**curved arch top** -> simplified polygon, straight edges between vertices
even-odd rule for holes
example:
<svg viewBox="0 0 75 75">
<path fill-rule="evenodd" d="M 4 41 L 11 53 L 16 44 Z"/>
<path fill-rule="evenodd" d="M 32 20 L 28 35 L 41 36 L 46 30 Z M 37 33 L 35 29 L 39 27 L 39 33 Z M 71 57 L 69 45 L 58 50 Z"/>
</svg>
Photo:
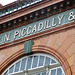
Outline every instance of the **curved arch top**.
<svg viewBox="0 0 75 75">
<path fill-rule="evenodd" d="M 43 69 L 48 66 L 49 69 L 50 69 L 51 72 L 49 72 L 52 75 L 55 72 L 58 75 L 58 74 L 62 74 L 65 75 L 65 73 L 64 73 L 63 69 L 58 61 L 55 57 L 52 56 L 44 53 L 36 53 L 37 54 L 29 55 L 29 56 L 26 56 L 22 58 L 15 62 L 15 63 L 13 63 L 10 67 L 8 67 L 2 75 L 7 75 L 8 74 L 9 75 L 20 73 L 27 70 L 30 71 L 31 69 L 32 71 L 36 70 L 35 72 L 32 73 L 38 73 L 36 72 L 37 71 L 37 69 L 39 70 L 38 72 L 40 71 L 39 69 L 42 68 L 43 71 L 45 71 Z M 36 75 L 36 74 L 33 74 Z M 49 67 L 49 66 L 51 66 Z M 39 68 L 39 69 L 38 69 Z M 56 71 L 57 71 L 57 72 Z"/>
<path fill-rule="evenodd" d="M 53 48 L 47 47 L 47 46 L 43 46 L 43 45 L 37 45 L 37 46 L 33 46 L 32 51 L 33 53 L 45 53 L 54 56 L 60 63 L 63 66 L 66 75 L 68 75 L 68 72 L 66 72 L 66 69 L 69 68 L 68 70 L 70 71 L 69 75 L 71 75 L 71 72 L 67 61 L 65 61 L 65 58 L 63 56 L 62 57 L 60 53 L 56 52 L 56 50 L 52 49 Z M 23 49 L 11 56 L 11 58 L 6 60 L 6 62 L 9 61 L 8 63 L 4 63 L 5 65 L 1 65 L 1 68 L 3 66 L 3 68 L 2 69 L 6 67 L 6 69 L 8 64 L 12 64 L 12 62 L 14 62 L 16 60 L 22 57 L 22 56 L 26 56 L 24 55 L 24 50 Z M 14 59 L 12 59 L 14 56 L 17 56 Z M 11 60 L 10 59 L 11 59 Z M 10 60 L 10 61 L 9 61 Z M 65 66 L 66 65 L 66 66 Z"/>
</svg>

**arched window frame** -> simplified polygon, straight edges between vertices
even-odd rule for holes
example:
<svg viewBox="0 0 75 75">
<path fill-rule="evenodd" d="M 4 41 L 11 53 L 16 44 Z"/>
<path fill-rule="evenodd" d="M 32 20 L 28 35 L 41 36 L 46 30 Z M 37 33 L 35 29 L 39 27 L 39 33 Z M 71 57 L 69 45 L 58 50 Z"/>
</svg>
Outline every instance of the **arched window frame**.
<svg viewBox="0 0 75 75">
<path fill-rule="evenodd" d="M 50 74 L 51 72 L 49 71 L 56 69 L 57 71 L 58 68 L 62 68 L 61 69 L 63 73 L 62 75 L 65 75 L 64 71 L 61 65 L 58 60 L 54 57 L 50 55 L 43 53 L 38 53 L 36 54 L 35 54 L 23 57 L 18 60 L 9 66 L 1 75 L 23 75 L 21 74 L 26 75 L 32 75 L 39 72 L 42 73 L 42 72 L 46 72 L 46 75 L 52 75 Z M 44 64 L 45 64 L 45 61 L 46 57 L 52 58 L 51 59 L 52 61 L 52 59 L 56 61 L 58 63 L 51 64 L 40 66 L 42 67 L 38 67 L 29 69 L 16 72 L 9 74 L 4 74 L 7 70 L 18 62 L 20 62 L 18 61 L 22 62 L 23 59 L 26 58 L 26 60 L 28 60 L 28 56 L 29 58 L 30 56 L 35 57 L 33 56 L 38 56 L 40 59 L 40 56 L 44 56 L 45 57 L 44 60 Z M 33 63 L 33 58 L 32 61 Z M 51 63 L 51 61 L 49 62 Z M 21 63 L 20 64 L 21 67 Z M 38 58 L 38 60 L 39 60 L 39 59 Z M 42 74 L 41 73 L 41 75 L 42 75 Z M 26 62 L 27 62 L 27 61 L 26 61 Z"/>
</svg>

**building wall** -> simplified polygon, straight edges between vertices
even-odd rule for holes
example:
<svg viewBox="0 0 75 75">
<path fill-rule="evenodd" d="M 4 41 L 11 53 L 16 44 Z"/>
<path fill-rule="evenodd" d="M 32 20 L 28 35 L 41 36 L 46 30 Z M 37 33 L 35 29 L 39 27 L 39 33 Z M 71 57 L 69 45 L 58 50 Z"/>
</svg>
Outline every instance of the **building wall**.
<svg viewBox="0 0 75 75">
<path fill-rule="evenodd" d="M 66 74 L 67 75 L 75 75 L 75 29 L 74 27 L 72 28 L 66 29 L 61 31 L 50 34 L 43 36 L 33 39 L 32 39 L 34 43 L 32 50 L 33 53 L 40 52 L 42 52 L 47 53 L 52 55 L 56 58 L 57 58 L 59 62 L 60 62 L 63 67 Z M 0 74 L 11 64 L 21 57 L 25 56 L 24 51 L 24 42 L 21 43 L 7 47 L 4 48 L 0 50 Z"/>
<path fill-rule="evenodd" d="M 0 50 L 0 75 L 1 75 L 2 72 L 6 69 L 13 63 L 17 60 L 24 56 L 27 56 L 24 53 L 24 45 L 25 41 L 22 40 L 25 40 L 32 39 L 34 43 L 33 47 L 32 48 L 32 53 L 30 54 L 37 53 L 46 53 L 51 55 L 55 57 L 61 64 L 64 70 L 66 75 L 75 75 L 75 22 L 72 23 L 74 24 L 71 23 L 64 25 L 60 27 L 56 28 L 55 29 L 56 30 L 60 30 L 59 31 L 53 32 L 54 30 L 54 29 L 53 29 L 49 31 L 45 31 L 46 34 L 47 33 L 49 34 L 43 35 L 42 34 L 45 32 L 40 33 L 39 34 L 42 36 L 37 37 L 38 34 L 37 35 L 36 33 L 35 38 L 30 38 L 33 37 L 34 37 L 34 35 L 30 36 L 29 38 L 25 38 L 18 40 L 19 41 L 17 42 L 22 41 L 24 42 L 17 43 L 15 44 L 16 41 L 11 43 L 13 43 L 13 44 L 9 46 L 6 45 L 6 44 L 1 47 Z M 42 9 L 46 7 L 54 4 L 58 2 L 60 2 L 60 8 L 57 8 L 60 10 L 58 11 L 55 9 L 59 6 L 55 5 L 51 8 L 54 9 L 50 16 L 62 12 L 72 9 L 69 5 L 68 7 L 68 2 L 69 4 L 68 0 L 59 0 L 53 1 L 53 3 L 49 1 L 51 0 L 45 0 L 43 4 L 43 2 L 41 2 L 38 4 L 32 6 L 25 9 L 20 10 L 17 12 L 15 12 L 7 16 L 1 18 L 0 23 L 4 23 L 8 21 L 12 20 L 16 18 L 17 19 L 22 16 L 26 15 L 32 12 Z M 12 29 L 14 29 L 20 26 L 22 26 L 22 23 L 18 23 L 18 25 L 15 24 L 15 27 L 8 30 L 3 31 L 3 32 L 8 31 Z M 30 21 L 35 22 L 33 21 L 30 19 L 28 23 L 30 24 L 32 22 Z M 75 7 L 74 3 L 72 7 L 74 8 Z M 37 20 L 39 20 L 43 18 L 41 15 L 40 19 Z M 61 1 L 65 1 L 65 3 L 62 2 L 61 4 Z M 26 21 L 25 20 L 25 25 L 27 25 Z M 49 32 L 51 31 L 51 33 L 48 33 Z M 49 15 L 46 16 L 49 17 Z M 65 7 L 66 4 L 66 9 Z M 62 30 L 59 29 L 61 28 Z M 75 2 L 74 0 L 73 1 Z M 46 1 L 48 2 L 45 2 Z"/>
</svg>

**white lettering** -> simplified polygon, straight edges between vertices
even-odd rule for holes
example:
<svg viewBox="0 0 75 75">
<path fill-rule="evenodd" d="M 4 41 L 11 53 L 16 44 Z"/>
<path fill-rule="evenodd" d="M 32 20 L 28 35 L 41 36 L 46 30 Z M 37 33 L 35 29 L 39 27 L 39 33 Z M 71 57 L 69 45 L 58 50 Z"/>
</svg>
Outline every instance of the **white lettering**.
<svg viewBox="0 0 75 75">
<path fill-rule="evenodd" d="M 14 30 L 12 30 L 6 33 L 2 33 L 0 34 L 0 45 L 4 44 L 4 43 L 11 42 L 11 41 L 17 40 L 21 38 L 27 37 L 27 36 L 34 35 L 35 33 L 37 34 L 38 33 L 48 30 L 52 29 L 52 28 L 57 26 L 58 27 L 60 24 L 61 26 L 65 24 L 71 23 L 74 22 L 74 19 L 75 19 L 75 12 L 74 11 L 75 9 L 68 11 L 62 13 L 62 14 L 54 15 L 54 16 L 50 17 L 41 20 L 33 23 L 29 24 L 23 27 L 19 27 L 19 29 L 15 29 L 15 31 Z M 11 33 L 13 33 L 11 34 Z M 11 36 L 11 35 L 13 35 Z M 42 34 L 42 33 L 41 34 Z"/>
<path fill-rule="evenodd" d="M 20 33 L 19 30 L 16 30 L 14 34 L 14 39 L 16 39 L 16 36 L 20 37 Z"/>
<path fill-rule="evenodd" d="M 25 36 L 26 35 L 25 30 L 26 32 L 26 28 L 23 28 L 21 34 L 23 36 Z"/>
<path fill-rule="evenodd" d="M 43 22 L 40 22 L 38 27 L 38 31 L 41 31 L 43 28 Z"/>
<path fill-rule="evenodd" d="M 62 17 L 58 16 L 59 21 L 59 25 L 61 25 L 62 20 L 64 16 L 65 15 L 60 16 Z"/>
<path fill-rule="evenodd" d="M 55 17 L 54 19 L 53 17 L 52 26 L 56 26 L 57 24 L 55 22 Z"/>
<path fill-rule="evenodd" d="M 44 23 L 44 29 L 49 28 L 52 26 L 50 25 L 49 24 L 49 20 L 46 20 Z"/>
<path fill-rule="evenodd" d="M 34 25 L 32 31 L 32 33 L 38 31 L 36 29 L 36 25 Z"/>
<path fill-rule="evenodd" d="M 4 42 L 11 40 L 10 39 L 10 32 L 9 34 L 5 34 L 4 37 Z"/>
<path fill-rule="evenodd" d="M 29 26 L 27 29 L 27 34 L 30 34 L 31 32 L 32 26 Z"/>
<path fill-rule="evenodd" d="M 25 27 L 24 29 L 20 29 L 19 32 L 19 37 L 24 36 L 27 34 L 23 32 L 27 29 Z"/>
<path fill-rule="evenodd" d="M 75 15 L 74 12 L 70 12 L 68 19 L 69 21 L 73 21 L 75 19 Z"/>
</svg>

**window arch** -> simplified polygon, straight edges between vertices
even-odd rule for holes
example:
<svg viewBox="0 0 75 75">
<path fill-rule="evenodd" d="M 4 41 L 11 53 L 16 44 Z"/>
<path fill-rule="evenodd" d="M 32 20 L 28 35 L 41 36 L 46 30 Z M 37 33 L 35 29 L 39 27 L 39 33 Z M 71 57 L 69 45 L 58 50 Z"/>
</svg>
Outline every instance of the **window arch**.
<svg viewBox="0 0 75 75">
<path fill-rule="evenodd" d="M 15 62 L 5 70 L 2 74 L 3 75 L 65 75 L 65 74 L 61 65 L 58 61 L 57 59 L 56 59 L 52 56 L 47 54 L 41 53 L 36 53 L 38 54 L 34 54 L 32 55 L 26 56 L 20 59 Z"/>
</svg>

